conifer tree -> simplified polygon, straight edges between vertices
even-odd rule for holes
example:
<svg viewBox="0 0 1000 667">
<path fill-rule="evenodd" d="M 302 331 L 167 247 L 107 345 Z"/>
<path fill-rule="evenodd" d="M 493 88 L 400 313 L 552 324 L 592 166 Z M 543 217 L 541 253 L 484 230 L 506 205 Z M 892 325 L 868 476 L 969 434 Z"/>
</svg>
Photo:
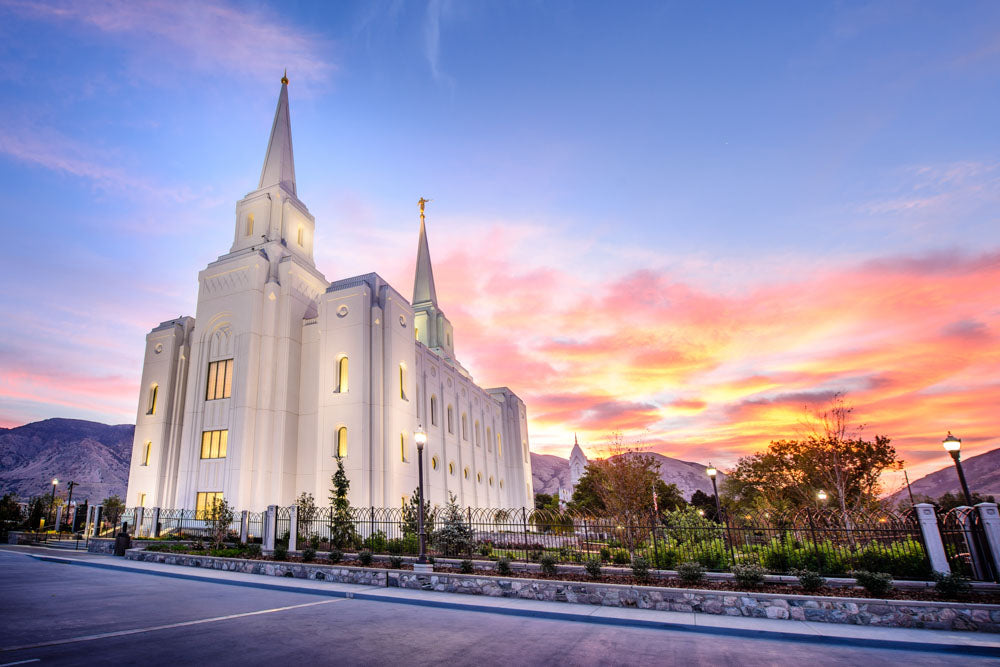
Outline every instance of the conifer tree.
<svg viewBox="0 0 1000 667">
<path fill-rule="evenodd" d="M 344 470 L 343 460 L 342 456 L 337 456 L 337 471 L 332 478 L 333 487 L 330 494 L 331 512 L 331 543 L 338 548 L 344 548 L 352 546 L 356 541 L 356 535 L 348 497 L 350 482 Z"/>
</svg>

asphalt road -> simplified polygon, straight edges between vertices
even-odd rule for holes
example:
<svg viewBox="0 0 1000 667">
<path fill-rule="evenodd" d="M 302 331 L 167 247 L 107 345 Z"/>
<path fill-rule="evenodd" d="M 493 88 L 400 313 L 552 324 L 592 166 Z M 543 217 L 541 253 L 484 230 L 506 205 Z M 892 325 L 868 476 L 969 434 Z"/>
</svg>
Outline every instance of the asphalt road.
<svg viewBox="0 0 1000 667">
<path fill-rule="evenodd" d="M 0 667 L 11 664 L 274 665 L 315 663 L 345 665 L 671 665 L 837 665 L 865 665 L 892 662 L 908 665 L 996 664 L 1000 661 L 935 653 L 822 645 L 764 638 L 759 639 L 510 616 L 241 587 L 37 561 L 21 553 L 0 549 Z"/>
</svg>

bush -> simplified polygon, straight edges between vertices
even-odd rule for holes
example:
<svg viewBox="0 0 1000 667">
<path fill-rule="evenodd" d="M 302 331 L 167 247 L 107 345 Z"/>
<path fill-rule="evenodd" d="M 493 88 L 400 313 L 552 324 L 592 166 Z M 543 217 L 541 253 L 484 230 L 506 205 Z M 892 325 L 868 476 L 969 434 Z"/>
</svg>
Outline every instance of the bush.
<svg viewBox="0 0 1000 667">
<path fill-rule="evenodd" d="M 358 561 L 364 566 L 370 566 L 373 559 L 371 551 L 367 550 L 363 550 L 358 553 Z"/>
<path fill-rule="evenodd" d="M 274 547 L 273 556 L 274 560 L 281 561 L 287 560 L 288 553 L 286 547 L 279 544 Z"/>
<path fill-rule="evenodd" d="M 720 539 L 716 539 L 709 541 L 704 541 L 694 547 L 695 560 L 708 569 L 717 570 L 725 570 L 729 564 L 729 554 L 724 542 Z"/>
<path fill-rule="evenodd" d="M 461 573 L 466 574 L 472 574 L 474 571 L 474 563 L 470 560 L 466 559 L 461 561 L 460 565 L 460 569 Z"/>
<path fill-rule="evenodd" d="M 952 599 L 972 593 L 972 587 L 968 579 L 957 572 L 947 574 L 935 573 L 934 578 L 936 582 L 935 587 L 938 593 L 942 597 Z"/>
<path fill-rule="evenodd" d="M 308 545 L 314 550 L 318 550 L 320 545 L 320 540 L 319 536 L 314 534 L 314 535 L 310 536 L 308 540 Z"/>
<path fill-rule="evenodd" d="M 659 541 L 653 551 L 654 565 L 660 569 L 672 569 L 679 559 L 679 555 L 676 548 Z"/>
<path fill-rule="evenodd" d="M 256 557 L 260 556 L 261 552 L 261 544 L 248 544 L 245 548 L 246 555 L 252 557 Z"/>
<path fill-rule="evenodd" d="M 556 574 L 557 570 L 556 566 L 557 560 L 553 555 L 547 553 L 539 559 L 541 571 L 543 575 L 552 576 Z"/>
<path fill-rule="evenodd" d="M 804 591 L 811 592 L 816 591 L 825 585 L 826 579 L 816 572 L 802 569 L 793 570 L 793 573 L 798 578 L 799 584 Z"/>
<path fill-rule="evenodd" d="M 391 568 L 396 569 L 401 569 L 403 564 L 403 559 L 399 556 L 392 556 L 389 560 Z"/>
<path fill-rule="evenodd" d="M 303 562 L 311 562 L 315 560 L 316 556 L 316 549 L 310 546 L 306 548 L 302 551 L 302 558 Z"/>
<path fill-rule="evenodd" d="M 585 563 L 585 568 L 588 575 L 592 578 L 596 579 L 600 577 L 602 573 L 601 560 L 600 558 L 588 558 Z"/>
<path fill-rule="evenodd" d="M 640 556 L 637 556 L 632 560 L 631 567 L 633 575 L 640 581 L 645 581 L 649 579 L 649 572 L 650 568 L 648 560 Z"/>
<path fill-rule="evenodd" d="M 491 556 L 493 549 L 493 544 L 487 541 L 479 544 L 478 550 L 480 555 L 487 558 Z"/>
<path fill-rule="evenodd" d="M 335 549 L 331 549 L 329 553 L 329 559 L 331 563 L 337 563 L 341 561 L 343 557 L 343 553 L 340 551 Z"/>
<path fill-rule="evenodd" d="M 497 571 L 500 576 L 510 576 L 512 572 L 509 558 L 503 557 L 498 559 L 496 567 Z"/>
<path fill-rule="evenodd" d="M 544 552 L 540 549 L 538 549 L 529 551 L 527 555 L 529 560 L 534 561 L 538 561 L 542 556 Z"/>
<path fill-rule="evenodd" d="M 600 558 L 602 562 L 606 562 L 610 561 L 611 557 L 611 552 L 610 548 L 606 546 L 602 546 L 600 549 Z"/>
<path fill-rule="evenodd" d="M 763 583 L 765 579 L 766 570 L 754 563 L 746 563 L 733 566 L 732 571 L 734 578 L 738 585 L 745 587 L 756 587 Z"/>
<path fill-rule="evenodd" d="M 385 533 L 379 530 L 363 540 L 362 547 L 371 551 L 372 552 L 387 552 L 387 539 Z"/>
<path fill-rule="evenodd" d="M 893 580 L 891 574 L 880 572 L 871 572 L 864 570 L 859 570 L 851 573 L 858 585 L 862 586 L 869 594 L 877 597 L 881 597 L 890 591 L 893 587 Z"/>
<path fill-rule="evenodd" d="M 611 555 L 611 560 L 614 564 L 621 565 L 625 565 L 630 563 L 631 558 L 627 550 L 623 549 L 616 549 Z"/>
<path fill-rule="evenodd" d="M 691 584 L 697 583 L 703 579 L 706 571 L 704 566 L 697 562 L 689 562 L 680 563 L 676 569 L 679 577 L 683 582 Z"/>
</svg>

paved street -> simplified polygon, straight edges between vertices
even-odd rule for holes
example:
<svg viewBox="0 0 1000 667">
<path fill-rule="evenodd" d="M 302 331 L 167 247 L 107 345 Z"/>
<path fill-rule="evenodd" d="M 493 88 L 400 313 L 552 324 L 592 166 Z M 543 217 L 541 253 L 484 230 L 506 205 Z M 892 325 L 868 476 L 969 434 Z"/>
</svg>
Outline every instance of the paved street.
<svg viewBox="0 0 1000 667">
<path fill-rule="evenodd" d="M 822 645 L 806 642 L 749 638 L 522 617 L 250 588 L 38 561 L 16 551 L 0 549 L 0 665 L 29 661 L 23 664 L 269 664 L 319 662 L 324 664 L 575 665 L 609 664 L 762 665 L 854 665 L 890 661 L 909 665 L 998 664 L 993 660 L 937 653 Z"/>
</svg>

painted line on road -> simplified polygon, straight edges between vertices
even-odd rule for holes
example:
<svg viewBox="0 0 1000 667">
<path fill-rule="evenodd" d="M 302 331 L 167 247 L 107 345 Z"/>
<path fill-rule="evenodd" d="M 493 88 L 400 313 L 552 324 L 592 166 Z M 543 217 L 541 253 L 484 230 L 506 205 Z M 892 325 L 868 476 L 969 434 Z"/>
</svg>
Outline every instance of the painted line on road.
<svg viewBox="0 0 1000 667">
<path fill-rule="evenodd" d="M 594 609 L 586 613 L 562 612 L 514 607 L 489 606 L 423 598 L 410 598 L 357 591 L 341 591 L 318 588 L 291 587 L 275 583 L 225 579 L 174 572 L 150 570 L 122 565 L 93 562 L 76 559 L 30 554 L 25 554 L 38 560 L 203 582 L 370 601 L 525 617 L 619 626 L 670 630 L 711 635 L 720 635 L 806 643 L 968 655 L 1000 657 L 1000 644 L 988 645 L 948 644 L 899 640 L 848 637 L 718 626 L 707 626 L 630 618 L 620 618 L 593 615 Z"/>
<path fill-rule="evenodd" d="M 275 608 L 175 623 L 169 624 L 90 635 L 56 640 L 27 645 L 0 648 L 0 652 L 9 652 L 82 642 L 112 638 L 169 629 L 192 626 L 201 624 L 218 622 L 240 618 L 273 613 L 345 601 L 345 599 L 330 599 Z M 8 663 L 9 665 L 22 664 L 22 662 L 32 662 L 32 659 L 20 662 Z"/>
<path fill-rule="evenodd" d="M 11 662 L 0 664 L 0 667 L 12 667 L 15 665 L 19 665 L 31 663 L 35 662 L 39 662 L 41 660 L 38 658 L 34 658 L 32 659 L 28 659 L 19 661 Z"/>
</svg>

